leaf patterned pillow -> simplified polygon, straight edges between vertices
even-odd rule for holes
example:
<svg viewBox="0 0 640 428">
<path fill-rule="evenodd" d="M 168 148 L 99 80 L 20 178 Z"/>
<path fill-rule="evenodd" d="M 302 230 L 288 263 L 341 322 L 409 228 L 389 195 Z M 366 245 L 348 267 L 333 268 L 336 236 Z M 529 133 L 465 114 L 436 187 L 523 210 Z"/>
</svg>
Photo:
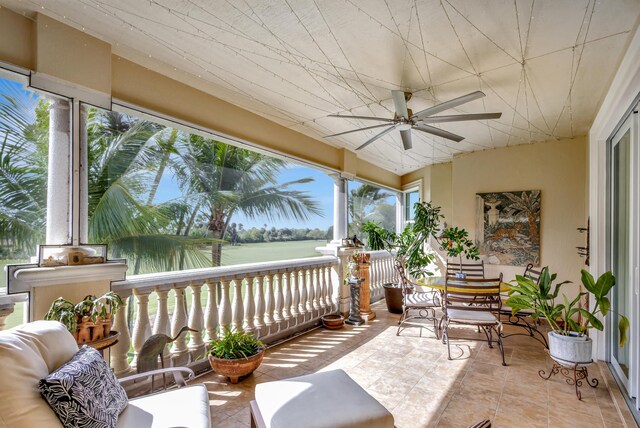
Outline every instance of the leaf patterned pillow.
<svg viewBox="0 0 640 428">
<path fill-rule="evenodd" d="M 115 427 L 119 415 L 127 405 L 128 401 L 126 393 L 105 361 L 98 351 L 85 344 L 68 362 L 39 382 L 38 388 L 65 427 L 110 428 Z"/>
</svg>

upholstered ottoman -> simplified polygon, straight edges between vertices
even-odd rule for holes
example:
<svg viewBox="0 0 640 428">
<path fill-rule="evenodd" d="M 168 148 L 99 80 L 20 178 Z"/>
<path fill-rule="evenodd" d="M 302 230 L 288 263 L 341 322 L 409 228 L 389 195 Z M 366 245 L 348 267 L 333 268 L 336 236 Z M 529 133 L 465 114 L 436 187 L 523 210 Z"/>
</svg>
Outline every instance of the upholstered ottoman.
<svg viewBox="0 0 640 428">
<path fill-rule="evenodd" d="M 318 428 L 322 427 L 341 428 L 394 428 L 394 419 L 390 412 L 356 383 L 342 370 L 334 370 L 284 380 L 257 384 L 255 391 L 255 400 L 251 402 L 252 427 L 256 428 Z"/>
</svg>

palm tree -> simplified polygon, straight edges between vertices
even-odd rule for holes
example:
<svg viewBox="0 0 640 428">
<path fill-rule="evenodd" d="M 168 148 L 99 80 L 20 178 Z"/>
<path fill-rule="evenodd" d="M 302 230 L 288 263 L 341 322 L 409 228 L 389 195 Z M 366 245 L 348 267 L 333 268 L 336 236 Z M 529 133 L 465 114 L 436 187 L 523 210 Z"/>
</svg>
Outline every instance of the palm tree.
<svg viewBox="0 0 640 428">
<path fill-rule="evenodd" d="M 505 195 L 511 202 L 507 210 L 511 215 L 516 216 L 523 215 L 527 217 L 529 228 L 530 239 L 534 242 L 538 242 L 539 238 L 538 223 L 540 215 L 540 193 L 539 189 L 534 191 L 526 192 L 521 192 L 520 197 L 513 193 L 505 193 Z"/>
<path fill-rule="evenodd" d="M 18 83 L 0 79 L 0 250 L 5 246 L 6 257 L 25 258 L 33 255 L 36 245 L 44 240 L 45 231 L 48 140 L 48 103 L 39 99 L 35 94 L 24 91 Z"/>
<path fill-rule="evenodd" d="M 183 140 L 179 150 L 182 161 L 181 166 L 176 173 L 184 193 L 189 195 L 196 207 L 207 215 L 207 227 L 216 241 L 212 244 L 211 251 L 212 266 L 217 266 L 221 264 L 222 241 L 225 237 L 234 214 L 241 213 L 249 219 L 265 218 L 270 221 L 281 219 L 306 220 L 312 215 L 321 215 L 322 211 L 309 194 L 292 188 L 292 186 L 312 182 L 312 178 L 304 178 L 284 183 L 277 183 L 278 174 L 287 165 L 285 161 L 192 134 Z"/>
<path fill-rule="evenodd" d="M 350 218 L 349 229 L 349 235 L 354 234 L 359 236 L 362 232 L 362 225 L 368 221 L 383 221 L 382 226 L 386 229 L 394 229 L 395 224 L 387 224 L 389 220 L 384 207 L 390 204 L 383 204 L 384 200 L 392 195 L 377 187 L 367 184 L 363 184 L 349 192 L 348 209 Z M 392 220 L 395 220 L 395 211 Z"/>
<path fill-rule="evenodd" d="M 89 154 L 89 242 L 103 242 L 109 244 L 115 257 L 126 257 L 133 261 L 133 274 L 144 271 L 165 271 L 207 266 L 208 261 L 198 248 L 208 241 L 168 232 L 179 204 L 172 202 L 154 205 L 153 200 L 159 183 L 169 161 L 176 138 L 176 132 L 149 121 L 135 119 L 118 112 L 104 112 L 92 108 L 88 116 Z M 141 199 L 148 192 L 146 204 Z"/>
</svg>

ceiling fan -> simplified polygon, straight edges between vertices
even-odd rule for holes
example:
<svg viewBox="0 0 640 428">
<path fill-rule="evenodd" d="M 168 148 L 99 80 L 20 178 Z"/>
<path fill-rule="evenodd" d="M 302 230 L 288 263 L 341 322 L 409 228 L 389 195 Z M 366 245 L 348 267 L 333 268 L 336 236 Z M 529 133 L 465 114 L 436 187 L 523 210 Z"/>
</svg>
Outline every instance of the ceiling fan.
<svg viewBox="0 0 640 428">
<path fill-rule="evenodd" d="M 332 117 L 378 121 L 387 123 L 347 131 L 325 136 L 325 138 L 332 137 L 365 130 L 386 127 L 383 131 L 372 137 L 355 150 L 361 150 L 397 128 L 400 132 L 402 141 L 405 151 L 412 148 L 411 130 L 417 130 L 458 142 L 464 140 L 462 136 L 428 125 L 432 123 L 439 123 L 461 121 L 496 119 L 501 118 L 501 113 L 488 113 L 433 116 L 438 113 L 486 96 L 483 92 L 477 91 L 436 105 L 414 114 L 407 106 L 407 102 L 411 99 L 412 93 L 398 90 L 391 90 L 392 96 L 396 111 L 393 119 L 363 116 L 340 115 L 336 114 L 328 115 Z"/>
</svg>

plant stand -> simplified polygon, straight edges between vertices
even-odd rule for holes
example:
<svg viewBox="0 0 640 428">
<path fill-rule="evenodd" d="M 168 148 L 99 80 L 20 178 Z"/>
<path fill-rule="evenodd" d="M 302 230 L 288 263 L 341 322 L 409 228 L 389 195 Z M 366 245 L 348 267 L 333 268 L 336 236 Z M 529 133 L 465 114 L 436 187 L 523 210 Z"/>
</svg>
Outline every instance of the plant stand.
<svg viewBox="0 0 640 428">
<path fill-rule="evenodd" d="M 553 366 L 548 375 L 542 370 L 539 371 L 539 376 L 547 381 L 552 376 L 558 374 L 564 376 L 567 384 L 575 386 L 575 390 L 578 400 L 581 400 L 581 393 L 579 389 L 585 380 L 587 384 L 593 388 L 597 388 L 599 381 L 595 378 L 589 379 L 587 365 L 591 364 L 594 361 L 584 362 L 578 362 L 578 363 L 566 361 L 558 361 L 554 358 Z"/>
<path fill-rule="evenodd" d="M 365 320 L 361 317 L 360 306 L 360 284 L 364 280 L 361 278 L 348 278 L 347 281 L 350 287 L 350 311 L 349 318 L 345 322 L 345 323 L 358 326 L 364 324 Z"/>
</svg>

